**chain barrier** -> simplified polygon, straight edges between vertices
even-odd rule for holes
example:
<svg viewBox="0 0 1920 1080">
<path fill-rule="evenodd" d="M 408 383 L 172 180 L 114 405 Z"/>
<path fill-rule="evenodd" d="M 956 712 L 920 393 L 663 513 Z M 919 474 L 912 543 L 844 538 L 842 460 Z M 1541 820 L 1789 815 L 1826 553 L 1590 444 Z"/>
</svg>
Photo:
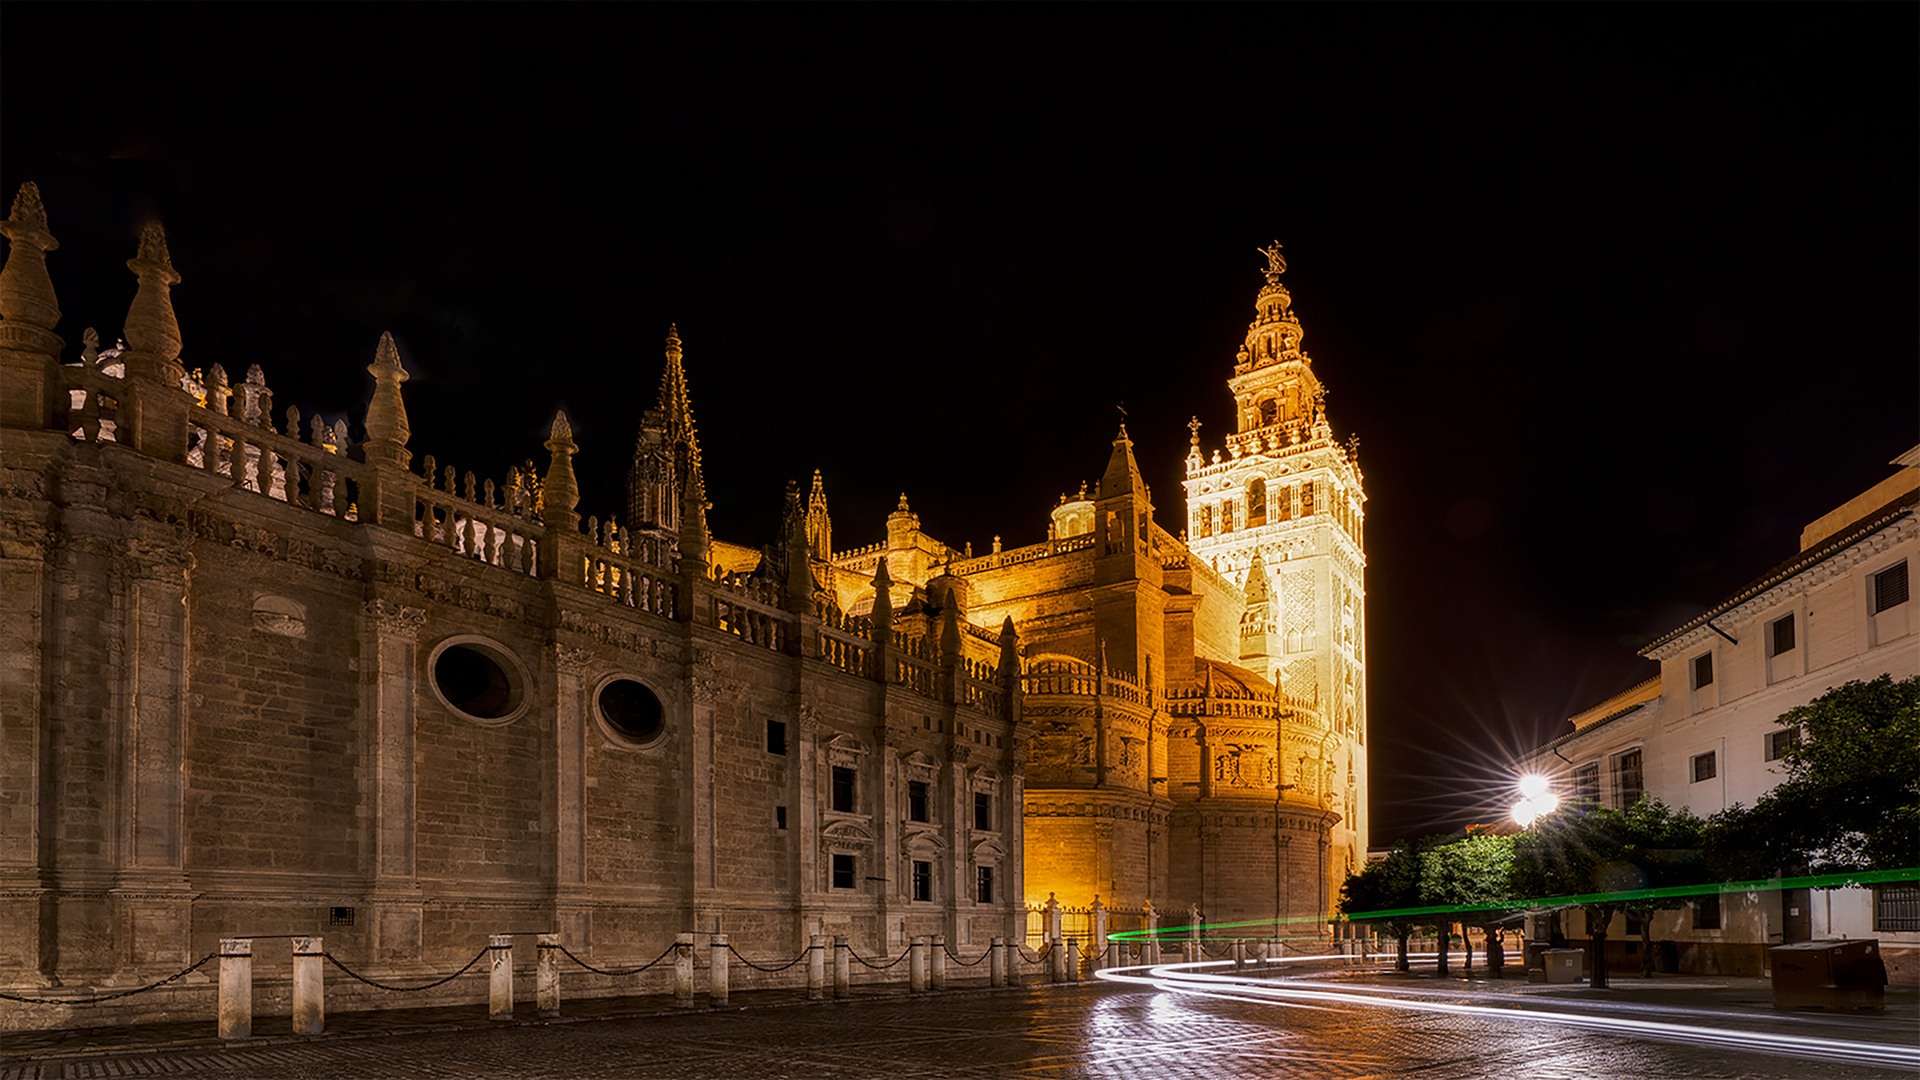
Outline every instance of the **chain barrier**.
<svg viewBox="0 0 1920 1080">
<path fill-rule="evenodd" d="M 1016 944 L 1016 949 L 1023 959 L 1031 963 L 1040 963 L 1044 961 L 1053 947 L 1053 943 L 1049 942 L 1037 953 L 1031 953 L 1022 945 Z"/>
<path fill-rule="evenodd" d="M 617 977 L 626 977 L 644 972 L 657 965 L 669 955 L 676 946 L 671 944 L 654 960 L 639 967 L 623 971 L 618 971 L 603 969 L 588 963 L 574 954 L 563 945 L 556 945 L 564 955 L 586 970 L 606 976 Z"/>
<path fill-rule="evenodd" d="M 0 999 L 28 1004 L 53 1005 L 91 1005 L 126 997 L 158 988 L 179 979 L 203 966 L 218 953 L 209 953 L 190 966 L 166 978 L 143 987 L 82 999 L 50 999 L 22 996 L 0 992 Z"/>
<path fill-rule="evenodd" d="M 463 975 L 491 951 L 491 946 L 483 948 L 461 969 L 448 976 L 420 986 L 406 987 L 384 984 L 361 975 L 348 968 L 331 953 L 321 954 L 331 963 L 349 977 L 364 984 L 381 990 L 397 992 L 418 992 L 437 987 Z"/>
<path fill-rule="evenodd" d="M 856 952 L 849 948 L 849 952 L 853 959 L 870 969 L 883 971 L 895 966 L 910 955 L 911 948 L 904 951 L 892 961 L 883 965 L 873 963 L 862 957 Z"/>
<path fill-rule="evenodd" d="M 959 955 L 949 946 L 943 946 L 949 958 L 958 965 L 964 967 L 976 966 L 990 958 L 993 953 L 990 945 L 988 951 L 971 961 L 962 960 Z"/>
<path fill-rule="evenodd" d="M 1223 946 L 1218 952 L 1208 946 L 1205 940 L 1200 941 L 1200 950 L 1205 955 L 1217 958 L 1224 958 L 1230 953 L 1230 946 Z"/>
<path fill-rule="evenodd" d="M 775 967 L 768 967 L 757 964 L 740 953 L 729 943 L 727 947 L 728 951 L 745 965 L 758 971 L 774 973 L 785 971 L 806 959 L 812 950 L 811 946 L 804 949 L 799 956 L 788 962 Z"/>
</svg>

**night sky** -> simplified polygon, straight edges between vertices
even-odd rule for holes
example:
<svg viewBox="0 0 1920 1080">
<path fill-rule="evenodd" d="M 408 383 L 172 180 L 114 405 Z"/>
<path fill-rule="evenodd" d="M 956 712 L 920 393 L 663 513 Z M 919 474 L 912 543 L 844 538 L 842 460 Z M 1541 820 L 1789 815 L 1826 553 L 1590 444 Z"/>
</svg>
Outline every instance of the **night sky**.
<svg viewBox="0 0 1920 1080">
<path fill-rule="evenodd" d="M 930 532 L 952 543 L 1037 543 L 1058 495 L 1100 475 L 1122 406 L 1164 527 L 1179 531 L 1189 416 L 1211 449 L 1232 426 L 1226 381 L 1261 281 L 1258 247 L 1277 238 L 1337 438 L 1358 433 L 1366 485 L 1374 833 L 1376 844 L 1487 817 L 1515 753 L 1561 731 L 1564 717 L 1655 672 L 1635 651 L 1794 551 L 1800 526 L 1889 473 L 1888 459 L 1919 441 L 1915 5 L 1034 7 L 204 6 L 12 5 L 5 11 L 0 181 L 38 180 L 60 248 L 49 259 L 72 352 L 89 324 L 113 342 L 135 287 L 124 266 L 148 217 L 167 224 L 187 366 L 264 367 L 277 406 L 362 421 L 379 332 L 400 340 L 415 453 L 496 479 L 540 448 L 555 408 L 573 418 L 584 515 L 619 513 L 638 416 L 654 402 L 667 324 L 680 326 L 719 537 L 759 545 L 776 532 L 785 484 L 823 470 L 840 547 L 876 542 L 902 489 Z"/>
</svg>

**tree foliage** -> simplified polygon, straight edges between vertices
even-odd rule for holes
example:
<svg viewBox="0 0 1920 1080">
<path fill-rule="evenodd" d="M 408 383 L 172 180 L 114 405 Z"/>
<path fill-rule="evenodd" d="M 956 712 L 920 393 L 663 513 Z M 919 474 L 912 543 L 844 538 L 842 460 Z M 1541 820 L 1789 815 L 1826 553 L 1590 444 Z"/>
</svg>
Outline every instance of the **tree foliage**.
<svg viewBox="0 0 1920 1080">
<path fill-rule="evenodd" d="M 1392 849 L 1384 860 L 1369 863 L 1358 873 L 1349 876 L 1341 889 L 1340 912 L 1348 917 L 1381 911 L 1390 911 L 1421 906 L 1421 851 L 1426 841 L 1402 842 Z M 1419 917 L 1402 915 L 1378 920 L 1398 942 L 1398 970 L 1408 970 L 1407 939 L 1424 923 Z"/>
</svg>

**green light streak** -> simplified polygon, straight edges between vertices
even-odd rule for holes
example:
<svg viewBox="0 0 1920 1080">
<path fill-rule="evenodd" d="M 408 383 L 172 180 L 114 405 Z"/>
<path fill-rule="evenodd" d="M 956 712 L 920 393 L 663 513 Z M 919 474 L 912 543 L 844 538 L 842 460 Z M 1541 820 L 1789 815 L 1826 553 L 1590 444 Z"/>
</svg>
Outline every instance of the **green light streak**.
<svg viewBox="0 0 1920 1080">
<path fill-rule="evenodd" d="M 1177 935 L 1199 929 L 1211 932 L 1242 927 L 1273 926 L 1286 923 L 1363 922 L 1427 915 L 1525 911 L 1532 909 L 1710 895 L 1733 892 L 1761 892 L 1795 888 L 1827 888 L 1920 880 L 1920 867 L 1891 870 L 1857 872 L 1579 894 L 1519 900 L 1500 904 L 1423 906 L 1354 913 L 1327 920 L 1309 915 L 1211 924 L 1204 926 L 1163 927 L 1154 932 L 1136 931 L 1109 933 L 1108 940 L 1143 940 L 1151 936 Z"/>
</svg>

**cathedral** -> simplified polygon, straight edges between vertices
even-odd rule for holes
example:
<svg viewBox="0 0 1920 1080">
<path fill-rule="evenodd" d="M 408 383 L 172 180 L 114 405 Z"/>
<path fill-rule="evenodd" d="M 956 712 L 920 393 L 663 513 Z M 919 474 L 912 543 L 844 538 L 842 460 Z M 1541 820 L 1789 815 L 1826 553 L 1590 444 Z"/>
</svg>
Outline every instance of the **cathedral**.
<svg viewBox="0 0 1920 1080">
<path fill-rule="evenodd" d="M 836 548 L 827 476 L 790 490 L 774 544 L 754 547 L 711 535 L 695 405 L 699 368 L 669 330 L 657 404 L 638 418 L 626 494 L 580 491 L 573 457 L 621 450 L 576 445 L 565 414 L 553 418 L 543 463 L 484 480 L 412 444 L 400 351 L 384 337 L 367 366 L 368 404 L 358 429 L 275 400 L 265 371 L 185 366 L 170 290 L 180 281 L 157 223 L 139 237 L 119 343 L 86 328 L 77 350 L 62 335 L 53 229 L 36 187 L 26 184 L 0 227 L 10 245 L 0 279 L 0 629 L 6 668 L 0 711 L 0 988 L 29 996 L 143 985 L 192 963 L 224 936 L 321 933 L 340 960 L 376 976 L 445 975 L 492 932 L 556 929 L 577 956 L 611 967 L 648 961 L 680 931 L 721 932 L 758 956 L 790 953 L 814 934 L 846 934 L 861 955 L 894 955 L 913 935 L 938 934 L 969 956 L 993 937 L 1028 938 L 1030 908 L 1046 902 L 1164 913 L 1160 925 L 1250 923 L 1244 933 L 1319 938 L 1341 880 L 1366 857 L 1363 493 L 1354 444 L 1335 441 L 1275 246 L 1230 378 L 1236 429 L 1209 454 L 1194 421 L 1182 507 L 1156 507 L 1127 432 L 1059 463 L 1064 476 L 1105 459 L 1099 483 L 1032 515 L 1034 543 L 975 554 L 924 533 L 904 494 L 886 520 L 853 526 L 865 546 Z M 210 1007 L 211 988 L 189 977 L 157 992 L 176 1015 Z M 78 1016 L 50 1005 L 8 1005 L 0 1026 L 58 1026 Z"/>
</svg>

